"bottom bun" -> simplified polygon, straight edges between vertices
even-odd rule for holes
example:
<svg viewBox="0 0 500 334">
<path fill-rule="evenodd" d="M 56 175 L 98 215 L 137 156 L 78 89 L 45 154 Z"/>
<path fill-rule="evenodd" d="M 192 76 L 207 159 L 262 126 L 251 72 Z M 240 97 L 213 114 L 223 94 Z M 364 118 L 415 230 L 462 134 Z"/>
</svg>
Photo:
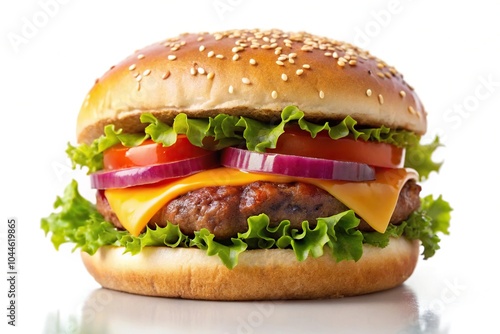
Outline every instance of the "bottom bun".
<svg viewBox="0 0 500 334">
<path fill-rule="evenodd" d="M 82 252 L 82 259 L 87 269 L 97 282 L 106 288 L 142 295 L 196 299 L 217 300 L 252 300 L 333 298 L 364 294 L 388 289 L 400 285 L 413 273 L 419 254 L 419 243 L 402 238 L 392 239 L 386 249 L 365 245 L 362 258 L 358 261 L 345 261 L 337 262 L 331 255 L 330 248 L 325 248 L 325 254 L 318 258 L 308 258 L 300 263 L 291 249 L 263 249 L 246 251 L 240 254 L 238 264 L 234 269 L 227 269 L 216 256 L 207 256 L 204 250 L 190 248 L 146 247 L 138 255 L 123 254 L 125 248 L 108 246 L 102 247 L 92 256 Z"/>
</svg>

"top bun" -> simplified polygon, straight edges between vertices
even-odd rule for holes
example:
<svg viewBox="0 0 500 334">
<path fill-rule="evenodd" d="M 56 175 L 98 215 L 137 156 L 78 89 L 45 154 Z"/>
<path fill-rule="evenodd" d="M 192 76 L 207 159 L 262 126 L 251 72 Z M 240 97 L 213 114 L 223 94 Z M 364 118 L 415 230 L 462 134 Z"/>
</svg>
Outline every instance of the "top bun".
<svg viewBox="0 0 500 334">
<path fill-rule="evenodd" d="M 150 112 L 164 122 L 170 123 L 177 114 L 183 112 L 192 117 L 207 117 L 223 113 L 245 116 L 266 121 L 272 121 L 278 119 L 283 108 L 289 105 L 295 105 L 304 112 L 308 120 L 319 121 L 342 119 L 349 115 L 363 125 L 379 127 L 383 125 L 397 129 L 405 129 L 422 135 L 426 130 L 426 113 L 422 104 L 412 88 L 403 80 L 403 76 L 385 62 L 350 44 L 301 32 L 300 33 L 266 30 L 236 30 L 212 33 L 185 34 L 159 42 L 137 51 L 104 74 L 95 84 L 85 99 L 77 121 L 77 137 L 79 142 L 89 143 L 103 133 L 104 126 L 111 123 L 127 132 L 138 132 L 146 126 L 138 119 L 143 112 Z"/>
</svg>

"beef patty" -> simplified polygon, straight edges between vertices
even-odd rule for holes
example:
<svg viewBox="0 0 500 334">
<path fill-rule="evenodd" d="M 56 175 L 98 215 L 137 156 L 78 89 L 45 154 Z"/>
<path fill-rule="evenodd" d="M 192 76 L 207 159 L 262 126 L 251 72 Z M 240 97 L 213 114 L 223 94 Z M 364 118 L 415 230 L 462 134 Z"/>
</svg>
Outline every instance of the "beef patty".
<svg viewBox="0 0 500 334">
<path fill-rule="evenodd" d="M 169 222 L 178 225 L 183 233 L 190 236 L 202 228 L 207 228 L 218 239 L 225 239 L 236 236 L 240 232 L 244 232 L 248 229 L 247 217 L 264 213 L 268 215 L 272 226 L 276 226 L 283 220 L 290 220 L 292 228 L 301 229 L 303 220 L 308 220 L 312 228 L 316 225 L 316 218 L 330 216 L 348 210 L 346 206 L 327 192 L 311 184 L 299 182 L 289 183 L 276 183 L 259 181 L 242 186 L 228 186 L 208 187 L 188 192 L 169 202 L 153 216 L 149 223 L 150 228 L 163 227 Z M 421 188 L 414 180 L 409 180 L 402 189 L 394 212 L 389 223 L 399 224 L 421 205 L 419 195 Z M 97 191 L 97 209 L 106 219 L 120 229 L 124 228 L 111 209 L 102 191 Z M 362 219 L 358 229 L 365 231 L 374 230 Z"/>
</svg>

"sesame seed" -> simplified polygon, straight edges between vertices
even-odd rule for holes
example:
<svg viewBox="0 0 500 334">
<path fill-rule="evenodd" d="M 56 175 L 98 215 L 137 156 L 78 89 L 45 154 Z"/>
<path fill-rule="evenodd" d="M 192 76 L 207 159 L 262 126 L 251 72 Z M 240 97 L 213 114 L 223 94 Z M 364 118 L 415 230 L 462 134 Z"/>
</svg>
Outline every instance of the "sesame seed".
<svg viewBox="0 0 500 334">
<path fill-rule="evenodd" d="M 285 55 L 281 55 L 278 59 L 280 61 L 287 60 L 288 58 L 289 57 Z"/>
<path fill-rule="evenodd" d="M 415 115 L 416 113 L 415 109 L 411 106 L 410 107 L 409 105 L 408 110 L 410 113 L 411 114 Z"/>
<path fill-rule="evenodd" d="M 162 76 L 163 81 L 164 80 L 166 79 L 170 76 L 170 72 L 168 69 Z"/>
<path fill-rule="evenodd" d="M 347 63 L 349 63 L 349 65 L 353 66 L 357 65 L 357 61 L 355 60 L 351 60 Z"/>
<path fill-rule="evenodd" d="M 233 47 L 232 50 L 233 53 L 236 53 L 243 50 L 244 48 L 240 46 L 238 47 Z"/>
<path fill-rule="evenodd" d="M 380 94 L 378 96 L 379 103 L 382 105 L 384 102 L 383 96 Z"/>
<path fill-rule="evenodd" d="M 283 81 L 287 81 L 288 80 L 288 76 L 284 73 L 281 74 L 281 78 Z"/>
<path fill-rule="evenodd" d="M 135 70 L 136 68 L 136 64 L 131 64 L 133 65 L 130 65 L 128 69 L 131 71 Z"/>
<path fill-rule="evenodd" d="M 137 59 L 141 60 L 139 59 L 143 59 L 146 57 L 142 54 L 139 54 L 137 57 Z"/>
<path fill-rule="evenodd" d="M 294 64 L 295 62 L 296 61 L 292 58 L 290 58 L 288 59 L 289 63 Z"/>
<path fill-rule="evenodd" d="M 229 94 L 233 94 L 234 90 L 233 86 L 231 84 L 228 88 L 228 90 Z"/>
<path fill-rule="evenodd" d="M 277 91 L 273 90 L 271 94 L 271 96 L 274 100 L 275 99 L 279 96 L 278 95 Z"/>
<path fill-rule="evenodd" d="M 189 69 L 191 70 L 190 71 L 191 75 L 196 75 L 197 74 L 197 70 L 193 67 Z"/>
<path fill-rule="evenodd" d="M 208 57 L 213 57 L 215 54 L 215 52 L 213 51 L 209 51 L 207 54 Z"/>
<path fill-rule="evenodd" d="M 311 68 L 309 64 L 303 64 L 302 67 L 306 69 L 310 69 Z"/>
<path fill-rule="evenodd" d="M 369 98 L 372 94 L 372 93 L 371 89 L 367 89 L 366 92 L 366 94 Z"/>
<path fill-rule="evenodd" d="M 324 55 L 325 56 L 330 57 L 328 56 L 332 56 L 332 53 L 330 52 L 325 52 Z"/>
<path fill-rule="evenodd" d="M 205 50 L 205 46 L 204 45 L 200 45 L 199 50 L 201 52 L 203 52 Z"/>
<path fill-rule="evenodd" d="M 345 65 L 345 62 L 339 59 L 337 62 L 338 65 L 342 67 L 346 66 Z"/>
<path fill-rule="evenodd" d="M 172 61 L 177 59 L 177 56 L 173 55 L 168 55 L 168 60 L 171 60 Z"/>
<path fill-rule="evenodd" d="M 319 91 L 319 96 L 322 100 L 325 96 L 325 95 L 323 91 L 321 91 L 323 90 Z"/>
<path fill-rule="evenodd" d="M 143 73 L 143 76 L 148 76 L 151 72 L 151 70 L 150 69 L 146 69 Z"/>
<path fill-rule="evenodd" d="M 282 66 L 284 66 L 284 63 L 282 61 L 278 60 L 277 62 L 276 60 L 276 64 Z"/>
<path fill-rule="evenodd" d="M 203 38 L 205 37 L 201 36 L 197 38 L 197 41 L 201 41 L 205 39 Z"/>
<path fill-rule="evenodd" d="M 254 60 L 253 58 L 249 60 L 249 63 L 252 65 L 256 65 L 257 64 L 255 60 L 255 58 Z"/>
<path fill-rule="evenodd" d="M 225 57 L 221 54 L 217 54 L 215 57 L 219 59 L 223 59 Z"/>
<path fill-rule="evenodd" d="M 337 51 L 333 52 L 332 57 L 336 59 L 340 57 L 339 56 L 337 52 L 335 52 Z"/>
<path fill-rule="evenodd" d="M 198 74 L 204 75 L 206 73 L 204 69 L 200 67 L 199 66 L 197 70 Z"/>
<path fill-rule="evenodd" d="M 233 61 L 237 61 L 240 57 L 238 54 L 234 54 L 232 58 Z"/>
<path fill-rule="evenodd" d="M 207 75 L 207 79 L 211 80 L 212 79 L 213 79 L 215 74 L 213 73 L 215 72 L 209 72 Z"/>
<path fill-rule="evenodd" d="M 403 99 L 406 95 L 406 92 L 402 90 L 399 92 L 399 94 Z"/>
<path fill-rule="evenodd" d="M 294 58 L 297 57 L 297 54 L 295 53 L 291 53 L 287 56 L 290 58 Z"/>
<path fill-rule="evenodd" d="M 137 84 L 137 91 L 140 91 L 141 87 L 141 85 L 139 81 Z"/>
<path fill-rule="evenodd" d="M 249 79 L 245 77 L 242 78 L 242 83 L 248 85 L 251 83 Z"/>
<path fill-rule="evenodd" d="M 303 69 L 300 69 L 296 70 L 296 75 L 300 75 L 303 74 Z"/>
<path fill-rule="evenodd" d="M 142 80 L 142 76 L 140 75 L 138 75 L 138 77 L 137 75 L 135 79 L 139 82 Z"/>
<path fill-rule="evenodd" d="M 381 72 L 377 72 L 377 76 L 382 77 L 380 78 L 385 78 L 385 75 Z"/>
</svg>

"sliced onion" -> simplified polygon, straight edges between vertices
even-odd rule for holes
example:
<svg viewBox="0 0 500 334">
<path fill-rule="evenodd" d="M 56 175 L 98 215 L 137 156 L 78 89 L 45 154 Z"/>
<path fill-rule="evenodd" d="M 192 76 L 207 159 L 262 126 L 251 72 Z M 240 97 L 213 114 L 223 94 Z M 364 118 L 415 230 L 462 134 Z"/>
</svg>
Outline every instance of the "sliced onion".
<svg viewBox="0 0 500 334">
<path fill-rule="evenodd" d="M 139 185 L 150 184 L 172 178 L 184 177 L 204 170 L 214 168 L 220 166 L 216 152 L 210 152 L 209 154 L 189 159 L 167 163 L 148 166 L 137 167 L 94 173 L 90 175 L 92 188 L 100 189 L 115 188 L 124 188 Z"/>
<path fill-rule="evenodd" d="M 231 147 L 223 150 L 222 155 L 222 165 L 250 172 L 260 172 L 278 174 L 290 176 L 312 178 L 335 180 L 356 181 L 367 181 L 375 179 L 375 169 L 369 165 L 361 163 L 322 159 L 299 156 L 270 153 L 259 153 Z"/>
</svg>

